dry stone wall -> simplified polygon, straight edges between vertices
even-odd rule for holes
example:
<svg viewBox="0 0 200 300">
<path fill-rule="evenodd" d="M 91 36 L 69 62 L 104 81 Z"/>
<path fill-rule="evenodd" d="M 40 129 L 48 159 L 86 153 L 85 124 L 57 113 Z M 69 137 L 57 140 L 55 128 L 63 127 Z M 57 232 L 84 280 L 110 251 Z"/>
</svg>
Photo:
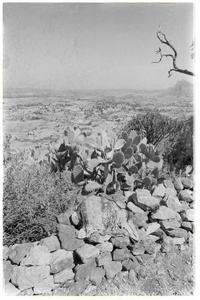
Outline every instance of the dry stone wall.
<svg viewBox="0 0 200 300">
<path fill-rule="evenodd" d="M 153 261 L 159 251 L 166 252 L 170 251 L 172 245 L 182 245 L 191 239 L 194 229 L 194 206 L 193 183 L 190 179 L 180 177 L 173 180 L 167 179 L 153 188 L 151 192 L 145 189 L 137 189 L 133 192 L 119 192 L 113 195 L 91 195 L 81 203 L 76 211 L 63 213 L 58 216 L 57 234 L 33 243 L 16 244 L 10 247 L 4 246 L 3 251 L 4 284 L 6 295 L 23 295 L 27 296 L 36 295 L 80 295 L 85 293 L 89 290 L 94 289 L 101 284 L 102 280 L 111 279 L 121 272 L 128 271 L 130 279 L 141 270 L 141 262 L 147 259 Z"/>
</svg>

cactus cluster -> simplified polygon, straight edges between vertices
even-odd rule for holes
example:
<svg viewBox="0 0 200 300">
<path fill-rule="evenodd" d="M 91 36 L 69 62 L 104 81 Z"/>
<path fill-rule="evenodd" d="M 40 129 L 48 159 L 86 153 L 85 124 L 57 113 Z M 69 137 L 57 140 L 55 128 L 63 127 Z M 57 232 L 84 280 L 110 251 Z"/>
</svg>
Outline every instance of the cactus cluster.
<svg viewBox="0 0 200 300">
<path fill-rule="evenodd" d="M 119 190 L 132 191 L 139 187 L 151 188 L 152 185 L 156 183 L 161 169 L 162 169 L 163 160 L 152 144 L 147 144 L 147 140 L 142 133 L 139 135 L 133 130 L 128 134 L 124 130 L 118 140 L 110 142 L 108 137 L 106 131 L 102 132 L 99 143 L 90 137 L 86 137 L 86 135 L 78 129 L 65 133 L 66 138 L 62 143 L 52 146 L 48 155 L 51 172 L 62 171 L 66 168 L 71 171 L 71 178 L 73 183 L 81 187 L 83 193 L 87 194 L 91 192 L 96 193 L 102 192 L 109 194 Z"/>
</svg>

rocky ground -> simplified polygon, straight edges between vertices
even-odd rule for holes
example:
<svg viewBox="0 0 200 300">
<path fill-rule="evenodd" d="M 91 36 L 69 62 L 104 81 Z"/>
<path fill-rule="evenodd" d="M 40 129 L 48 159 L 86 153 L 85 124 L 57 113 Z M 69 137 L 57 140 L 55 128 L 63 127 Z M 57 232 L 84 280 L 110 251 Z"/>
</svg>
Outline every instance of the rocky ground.
<svg viewBox="0 0 200 300">
<path fill-rule="evenodd" d="M 145 189 L 138 189 L 134 192 L 117 193 L 112 196 L 102 195 L 97 196 L 93 195 L 86 196 L 75 211 L 67 211 L 57 216 L 58 225 L 56 234 L 33 243 L 25 243 L 8 247 L 4 245 L 4 279 L 6 295 L 22 295 L 26 296 L 37 295 L 178 295 L 193 295 L 194 289 L 194 282 L 193 221 L 193 181 L 187 178 L 180 177 L 173 180 L 168 179 L 154 188 L 151 193 Z"/>
</svg>

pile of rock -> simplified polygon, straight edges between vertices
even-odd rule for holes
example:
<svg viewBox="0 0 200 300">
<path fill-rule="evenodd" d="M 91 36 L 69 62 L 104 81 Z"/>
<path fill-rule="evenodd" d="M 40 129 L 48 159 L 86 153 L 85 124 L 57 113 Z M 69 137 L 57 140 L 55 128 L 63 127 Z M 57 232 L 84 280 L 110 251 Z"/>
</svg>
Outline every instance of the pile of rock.
<svg viewBox="0 0 200 300">
<path fill-rule="evenodd" d="M 154 259 L 158 251 L 170 251 L 172 245 L 182 245 L 187 242 L 193 232 L 194 208 L 193 182 L 187 178 L 178 177 L 173 181 L 169 179 L 154 187 L 151 192 L 146 189 L 138 189 L 133 192 L 119 192 L 111 196 L 104 195 L 90 196 L 83 201 L 76 211 L 63 213 L 57 217 L 58 223 L 58 233 L 35 243 L 26 243 L 10 247 L 4 246 L 3 252 L 4 264 L 4 275 L 6 295 L 79 295 L 88 290 L 95 288 L 102 282 L 103 278 L 111 279 L 122 271 L 128 271 L 130 278 L 141 270 L 141 261 L 148 259 Z"/>
</svg>

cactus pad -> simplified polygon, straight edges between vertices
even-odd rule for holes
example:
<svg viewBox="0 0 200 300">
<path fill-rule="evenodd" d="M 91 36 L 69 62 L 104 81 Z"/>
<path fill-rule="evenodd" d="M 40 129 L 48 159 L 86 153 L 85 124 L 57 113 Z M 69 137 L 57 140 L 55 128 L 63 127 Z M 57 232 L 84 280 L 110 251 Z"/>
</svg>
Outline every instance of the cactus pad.
<svg viewBox="0 0 200 300">
<path fill-rule="evenodd" d="M 125 158 L 123 153 L 121 152 L 116 152 L 115 154 L 114 152 L 113 158 L 113 162 L 117 165 L 121 165 L 124 161 Z"/>
<path fill-rule="evenodd" d="M 128 138 L 127 132 L 123 131 L 122 133 L 122 137 L 126 142 Z"/>
</svg>

